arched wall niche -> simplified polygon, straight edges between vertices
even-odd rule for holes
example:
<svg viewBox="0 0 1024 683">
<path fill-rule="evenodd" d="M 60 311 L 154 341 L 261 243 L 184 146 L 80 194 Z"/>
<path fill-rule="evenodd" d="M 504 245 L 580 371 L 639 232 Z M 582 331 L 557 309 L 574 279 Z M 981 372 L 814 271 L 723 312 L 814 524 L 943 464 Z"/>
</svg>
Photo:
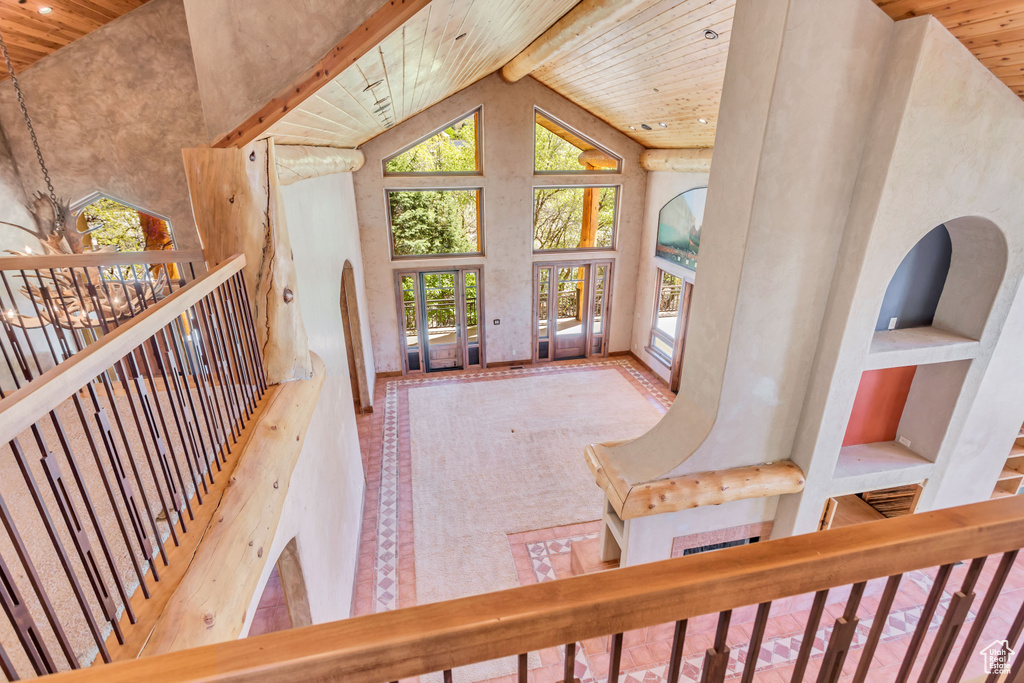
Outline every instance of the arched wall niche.
<svg viewBox="0 0 1024 683">
<path fill-rule="evenodd" d="M 931 326 L 975 340 L 980 340 L 1006 272 L 1008 249 L 1004 233 L 990 220 L 974 216 L 966 216 L 944 222 L 926 232 L 903 257 L 887 284 L 877 318 L 875 331 L 887 331 L 891 318 L 896 317 L 896 329 Z"/>
</svg>

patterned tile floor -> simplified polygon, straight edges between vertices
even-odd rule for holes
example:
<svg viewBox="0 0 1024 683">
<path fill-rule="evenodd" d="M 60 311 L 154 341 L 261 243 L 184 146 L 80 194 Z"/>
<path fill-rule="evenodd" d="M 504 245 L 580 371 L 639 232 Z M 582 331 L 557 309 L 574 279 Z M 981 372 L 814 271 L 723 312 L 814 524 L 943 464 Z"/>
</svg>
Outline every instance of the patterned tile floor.
<svg viewBox="0 0 1024 683">
<path fill-rule="evenodd" d="M 617 368 L 663 412 L 673 397 L 656 377 L 629 359 L 616 358 L 595 362 L 582 361 L 533 366 L 447 373 L 425 377 L 377 379 L 373 413 L 358 418 L 367 487 L 353 615 L 359 615 L 416 605 L 416 595 L 411 467 L 409 459 L 408 388 L 422 383 L 485 381 L 541 372 L 578 372 L 609 366 Z M 569 577 L 571 543 L 599 535 L 600 523 L 594 522 L 509 535 L 508 540 L 521 585 Z M 932 584 L 934 570 L 906 574 L 889 614 L 867 681 L 894 681 Z M 790 681 L 814 595 L 803 595 L 775 602 L 772 606 L 756 667 L 755 681 Z M 625 634 L 619 683 L 661 683 L 665 678 L 674 625 L 666 624 Z M 982 636 L 983 645 L 1005 636 L 1024 598 L 1024 555 L 1017 562 Z M 705 652 L 714 640 L 717 614 L 689 620 L 680 682 L 699 681 Z M 728 678 L 738 680 L 745 665 L 756 606 L 734 611 L 727 641 L 730 651 Z M 852 680 L 885 580 L 870 581 L 858 612 L 859 624 L 840 680 Z M 805 680 L 815 680 L 834 622 L 843 614 L 849 588 L 831 592 L 818 627 Z M 607 680 L 609 637 L 585 641 L 577 650 L 575 676 L 585 683 Z M 541 650 L 539 667 L 529 671 L 534 683 L 552 683 L 562 680 L 564 649 Z M 920 651 L 926 653 L 953 594 L 959 587 L 967 567 L 954 568 Z M 996 561 L 989 560 L 976 590 L 975 608 L 987 589 Z M 971 658 L 966 679 L 983 674 L 981 656 Z M 924 661 L 923 654 L 910 674 L 915 680 Z M 514 683 L 512 677 L 488 683 Z M 967 636 L 967 627 L 960 632 L 960 641 Z"/>
</svg>

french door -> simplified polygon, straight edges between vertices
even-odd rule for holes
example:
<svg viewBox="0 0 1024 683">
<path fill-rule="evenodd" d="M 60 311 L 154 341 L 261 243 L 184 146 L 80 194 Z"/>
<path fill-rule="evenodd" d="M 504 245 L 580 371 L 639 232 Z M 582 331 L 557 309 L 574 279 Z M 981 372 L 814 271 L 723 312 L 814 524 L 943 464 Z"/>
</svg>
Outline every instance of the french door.
<svg viewBox="0 0 1024 683">
<path fill-rule="evenodd" d="M 534 264 L 534 301 L 533 358 L 535 362 L 607 356 L 607 323 L 609 314 L 612 268 L 612 261 L 579 261 L 575 262 Z"/>
<path fill-rule="evenodd" d="M 403 360 L 404 373 L 432 372 L 484 366 L 482 329 L 479 323 L 482 306 L 481 268 L 456 268 L 425 271 L 396 272 L 396 289 L 399 317 L 404 334 L 400 335 Z"/>
</svg>

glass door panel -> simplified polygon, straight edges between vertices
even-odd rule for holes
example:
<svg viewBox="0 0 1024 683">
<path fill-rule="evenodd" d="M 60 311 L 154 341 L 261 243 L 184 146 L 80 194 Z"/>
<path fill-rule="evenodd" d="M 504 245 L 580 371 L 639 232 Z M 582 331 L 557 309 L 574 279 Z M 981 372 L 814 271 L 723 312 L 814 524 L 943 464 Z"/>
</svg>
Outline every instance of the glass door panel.
<svg viewBox="0 0 1024 683">
<path fill-rule="evenodd" d="M 466 330 L 466 366 L 472 366 L 480 365 L 479 326 L 478 293 L 478 272 L 474 270 L 465 270 L 463 274 L 463 282 L 464 288 L 463 293 Z"/>
<path fill-rule="evenodd" d="M 460 319 L 456 291 L 456 272 L 432 272 L 420 274 L 423 305 L 423 317 L 426 329 L 426 371 L 462 368 L 460 342 Z"/>
<path fill-rule="evenodd" d="M 419 324 L 418 289 L 415 275 L 400 275 L 400 295 L 401 317 L 404 330 L 404 349 L 407 372 L 416 372 L 422 370 L 420 354 L 419 331 Z"/>
<path fill-rule="evenodd" d="M 604 323 L 606 292 L 606 283 L 609 266 L 601 264 L 593 266 L 592 322 L 591 327 L 591 355 L 604 355 Z"/>
<path fill-rule="evenodd" d="M 588 266 L 582 267 L 558 268 L 557 297 L 557 318 L 555 328 L 555 359 L 577 358 L 585 356 L 586 324 L 583 318 L 587 308 L 584 296 Z"/>
<path fill-rule="evenodd" d="M 551 350 L 550 337 L 552 309 L 550 305 L 552 268 L 548 267 L 538 268 L 536 281 L 537 291 L 536 314 L 537 335 L 536 360 L 550 360 L 550 354 Z"/>
<path fill-rule="evenodd" d="M 534 361 L 545 361 L 607 355 L 607 333 L 609 302 L 613 263 L 609 261 L 534 264 L 534 314 L 535 336 Z"/>
</svg>

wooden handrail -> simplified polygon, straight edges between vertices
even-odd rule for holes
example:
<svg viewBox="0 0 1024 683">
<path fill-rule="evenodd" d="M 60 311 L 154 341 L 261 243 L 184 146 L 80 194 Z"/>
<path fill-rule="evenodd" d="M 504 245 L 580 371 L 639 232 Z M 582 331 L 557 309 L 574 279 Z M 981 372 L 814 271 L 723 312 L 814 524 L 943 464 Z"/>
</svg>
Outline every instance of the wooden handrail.
<svg viewBox="0 0 1024 683">
<path fill-rule="evenodd" d="M 97 252 L 78 254 L 49 254 L 0 257 L 0 271 L 19 270 L 45 270 L 53 268 L 126 266 L 131 265 L 154 265 L 174 263 L 205 262 L 203 250 L 175 250 L 155 251 L 139 252 Z"/>
<path fill-rule="evenodd" d="M 153 681 L 257 681 L 267 683 L 303 680 L 362 682 L 395 680 L 569 643 L 926 568 L 1018 549 L 1024 546 L 1024 497 L 1013 497 L 708 553 L 325 624 L 58 675 L 54 683 Z"/>
<path fill-rule="evenodd" d="M 0 443 L 6 443 L 16 437 L 41 417 L 67 399 L 69 395 L 84 386 L 167 325 L 189 308 L 209 294 L 245 266 L 245 255 L 236 255 L 168 296 L 92 344 L 46 372 L 0 401 Z"/>
</svg>

